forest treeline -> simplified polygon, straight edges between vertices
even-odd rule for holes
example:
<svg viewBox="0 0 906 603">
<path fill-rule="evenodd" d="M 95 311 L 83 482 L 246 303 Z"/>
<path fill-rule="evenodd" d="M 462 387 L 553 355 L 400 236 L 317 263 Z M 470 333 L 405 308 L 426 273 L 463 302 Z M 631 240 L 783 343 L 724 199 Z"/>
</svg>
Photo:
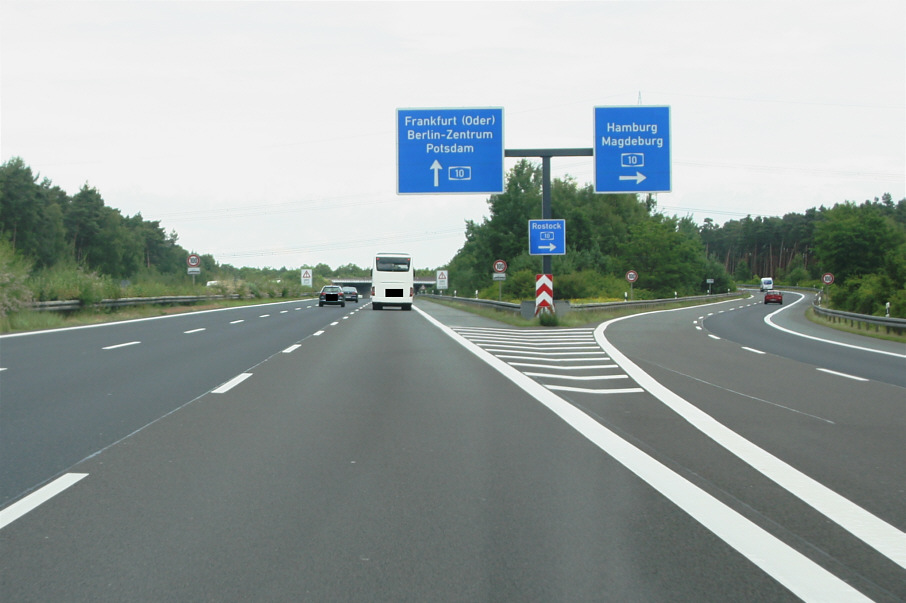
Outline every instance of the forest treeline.
<svg viewBox="0 0 906 603">
<path fill-rule="evenodd" d="M 777 218 L 748 217 L 718 225 L 709 218 L 700 226 L 689 217 L 666 216 L 658 211 L 655 197 L 629 194 L 602 195 L 568 177 L 552 181 L 552 217 L 567 220 L 567 254 L 551 259 L 557 299 L 620 299 L 628 286 L 623 275 L 631 268 L 640 274 L 633 291 L 636 298 L 699 294 L 709 290 L 722 291 L 772 275 L 780 285 L 819 285 L 822 273 L 834 273 L 833 302 L 838 309 L 882 315 L 886 301 L 891 303 L 891 315 L 906 316 L 906 199 L 895 203 L 889 194 L 859 204 L 847 201 Z M 144 219 L 140 213 L 129 217 L 106 205 L 98 190 L 86 184 L 73 196 L 34 173 L 19 157 L 0 165 L 0 316 L 35 299 L 119 297 L 126 282 L 135 290 L 135 283 L 153 283 L 174 290 L 187 284 L 186 265 L 187 250 L 179 245 L 177 232 L 165 232 L 158 221 Z M 466 241 L 447 266 L 451 289 L 468 296 L 476 289 L 485 297 L 498 297 L 498 285 L 491 280 L 491 265 L 495 259 L 505 259 L 510 267 L 501 291 L 507 299 L 533 299 L 535 274 L 541 270 L 541 257 L 528 255 L 527 220 L 541 218 L 541 167 L 524 159 L 509 171 L 505 192 L 488 197 L 489 216 L 480 222 L 466 221 Z M 245 293 L 284 297 L 298 292 L 299 269 L 258 269 L 219 264 L 212 255 L 201 255 L 201 266 L 205 279 L 247 283 Z M 335 268 L 321 264 L 313 267 L 316 288 L 333 276 L 367 276 L 368 268 L 349 264 Z M 281 282 L 276 291 L 257 291 Z M 423 268 L 423 276 L 434 272 Z"/>
<path fill-rule="evenodd" d="M 637 298 L 700 294 L 709 291 L 725 291 L 769 275 L 782 286 L 820 286 L 822 273 L 834 273 L 833 300 L 838 309 L 883 316 L 886 301 L 891 303 L 891 315 L 906 317 L 906 198 L 895 203 L 889 194 L 860 204 L 848 201 L 778 217 L 748 217 L 718 225 L 708 218 L 699 226 L 689 217 L 667 216 L 658 212 L 655 198 L 630 194 L 596 194 L 591 183 L 581 187 L 571 177 L 552 181 L 552 218 L 566 220 L 567 254 L 552 257 L 555 297 L 565 299 L 622 298 L 628 286 L 624 276 L 629 269 L 639 273 L 634 292 Z M 542 173 L 539 165 L 523 160 L 509 172 L 505 192 L 489 197 L 489 216 L 480 223 L 467 221 L 465 244 L 448 265 L 451 287 L 463 291 L 480 290 L 486 298 L 498 296 L 498 285 L 491 283 L 492 262 L 499 258 L 509 262 L 508 275 L 502 286 L 503 296 L 513 299 L 534 298 L 534 275 L 541 271 L 541 258 L 527 253 L 527 220 L 541 218 Z"/>
</svg>

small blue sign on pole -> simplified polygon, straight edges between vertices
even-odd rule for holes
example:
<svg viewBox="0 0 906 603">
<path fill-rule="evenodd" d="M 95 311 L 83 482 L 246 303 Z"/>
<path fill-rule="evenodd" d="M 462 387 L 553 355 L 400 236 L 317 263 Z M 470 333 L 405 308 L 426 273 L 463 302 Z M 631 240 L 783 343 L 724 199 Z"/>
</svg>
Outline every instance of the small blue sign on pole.
<svg viewBox="0 0 906 603">
<path fill-rule="evenodd" d="M 402 194 L 460 193 L 503 193 L 504 187 L 503 108 L 461 108 L 457 109 L 397 109 L 397 152 L 398 166 L 397 193 Z"/>
<path fill-rule="evenodd" d="M 566 255 L 566 236 L 565 219 L 543 219 L 541 220 L 529 220 L 528 224 L 529 238 L 529 255 Z"/>
<path fill-rule="evenodd" d="M 630 106 L 626 107 L 595 107 L 595 193 L 669 192 L 671 187 L 670 128 L 670 112 L 668 106 Z"/>
</svg>

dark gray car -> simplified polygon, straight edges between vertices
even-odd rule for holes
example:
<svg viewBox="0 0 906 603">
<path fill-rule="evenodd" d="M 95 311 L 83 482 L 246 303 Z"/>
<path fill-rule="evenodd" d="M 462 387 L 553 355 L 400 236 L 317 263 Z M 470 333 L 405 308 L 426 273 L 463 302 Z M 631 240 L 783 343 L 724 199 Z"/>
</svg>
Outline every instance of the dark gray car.
<svg viewBox="0 0 906 603">
<path fill-rule="evenodd" d="M 342 288 L 340 286 L 332 285 L 327 285 L 321 288 L 319 295 L 319 307 L 322 307 L 326 304 L 340 305 L 341 307 L 345 307 L 345 295 Z"/>
</svg>

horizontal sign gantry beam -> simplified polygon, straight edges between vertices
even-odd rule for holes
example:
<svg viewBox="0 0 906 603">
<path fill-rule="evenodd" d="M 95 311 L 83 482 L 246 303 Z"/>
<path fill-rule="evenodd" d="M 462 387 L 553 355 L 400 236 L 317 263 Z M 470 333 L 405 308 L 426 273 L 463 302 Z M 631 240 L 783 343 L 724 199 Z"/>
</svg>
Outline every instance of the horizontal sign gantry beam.
<svg viewBox="0 0 906 603">
<path fill-rule="evenodd" d="M 594 148 L 562 148 L 560 149 L 505 149 L 504 153 L 506 157 L 549 157 L 572 156 L 593 156 L 594 152 Z"/>
</svg>

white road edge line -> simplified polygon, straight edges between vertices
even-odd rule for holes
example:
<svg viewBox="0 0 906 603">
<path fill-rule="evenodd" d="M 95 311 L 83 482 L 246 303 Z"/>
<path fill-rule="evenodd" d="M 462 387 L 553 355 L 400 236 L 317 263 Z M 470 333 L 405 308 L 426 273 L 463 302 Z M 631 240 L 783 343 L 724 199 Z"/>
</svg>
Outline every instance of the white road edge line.
<svg viewBox="0 0 906 603">
<path fill-rule="evenodd" d="M 752 348 L 744 346 L 741 349 L 754 353 L 762 355 L 767 354 L 763 351 Z"/>
<path fill-rule="evenodd" d="M 844 343 L 808 335 L 791 330 L 776 324 L 772 320 L 773 316 L 796 305 L 806 299 L 804 295 L 787 307 L 782 307 L 764 317 L 764 322 L 774 328 L 789 334 L 833 345 L 874 353 L 892 356 L 898 358 L 902 358 L 906 359 L 906 354 L 901 354 Z"/>
<path fill-rule="evenodd" d="M 252 376 L 252 373 L 242 373 L 218 387 L 214 389 L 211 393 L 219 394 L 224 393 L 228 391 L 242 382 Z"/>
<path fill-rule="evenodd" d="M 89 475 L 86 473 L 67 473 L 13 504 L 0 511 L 0 530 L 11 523 L 70 487 Z"/>
<path fill-rule="evenodd" d="M 604 331 L 611 324 L 640 315 L 632 315 L 613 319 L 601 324 L 596 332 L 598 340 L 614 361 L 641 386 L 707 436 L 767 477 L 902 567 L 906 569 L 906 534 L 893 526 L 747 440 L 656 381 L 626 357 L 605 338 Z M 661 310 L 660 312 L 669 312 L 682 310 Z"/>
<path fill-rule="evenodd" d="M 548 408 L 568 424 L 663 495 L 769 575 L 802 599 L 809 601 L 870 601 L 867 597 L 839 578 L 634 446 L 576 407 L 543 386 L 469 341 L 415 306 L 415 310 L 427 320 Z"/>
</svg>

